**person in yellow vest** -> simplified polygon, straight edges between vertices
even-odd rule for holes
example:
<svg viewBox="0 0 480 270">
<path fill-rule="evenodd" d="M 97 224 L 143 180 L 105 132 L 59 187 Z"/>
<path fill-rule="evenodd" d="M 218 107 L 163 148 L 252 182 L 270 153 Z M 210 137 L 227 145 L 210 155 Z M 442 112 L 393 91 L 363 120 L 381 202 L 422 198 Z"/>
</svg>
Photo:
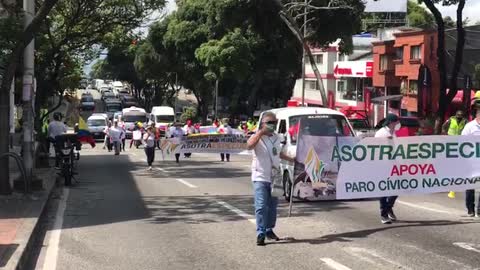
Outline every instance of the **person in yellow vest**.
<svg viewBox="0 0 480 270">
<path fill-rule="evenodd" d="M 249 132 L 253 132 L 255 129 L 255 125 L 256 127 L 255 123 L 252 118 L 248 118 L 248 120 L 246 124 L 247 124 L 247 128 Z"/>
<path fill-rule="evenodd" d="M 442 128 L 443 134 L 447 134 L 450 136 L 456 136 L 461 135 L 463 130 L 465 127 L 467 123 L 466 119 L 464 118 L 464 114 L 462 110 L 458 110 L 455 115 L 451 117 L 443 124 Z M 447 194 L 449 198 L 455 198 L 455 192 L 451 191 Z"/>
<path fill-rule="evenodd" d="M 442 130 L 444 134 L 447 134 L 451 136 L 456 136 L 461 135 L 462 132 L 464 128 L 467 123 L 467 121 L 464 116 L 464 112 L 462 110 L 458 110 L 455 115 L 455 116 L 450 117 L 442 126 Z"/>
</svg>

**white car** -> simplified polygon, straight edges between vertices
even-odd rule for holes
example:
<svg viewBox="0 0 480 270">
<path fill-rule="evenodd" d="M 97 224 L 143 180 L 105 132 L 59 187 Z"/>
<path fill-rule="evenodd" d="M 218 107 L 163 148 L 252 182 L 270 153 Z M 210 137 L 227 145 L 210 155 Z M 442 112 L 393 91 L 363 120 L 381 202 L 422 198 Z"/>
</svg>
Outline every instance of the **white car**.
<svg viewBox="0 0 480 270">
<path fill-rule="evenodd" d="M 284 139 L 282 143 L 286 149 L 286 153 L 292 157 L 296 156 L 297 148 L 297 142 L 298 128 L 300 120 L 305 121 L 304 125 L 304 129 L 308 129 L 309 134 L 316 136 L 355 136 L 352 128 L 349 122 L 343 113 L 330 109 L 318 107 L 287 107 L 269 110 L 275 114 L 278 120 L 277 129 L 277 133 L 283 136 Z M 275 182 L 275 188 L 282 188 L 282 192 L 288 201 L 290 196 L 292 181 L 294 178 L 294 164 L 286 161 L 282 161 L 280 166 L 282 174 L 282 183 Z M 341 131 L 337 128 L 330 128 L 335 125 L 327 126 L 322 124 L 325 119 L 329 119 L 339 127 L 344 127 Z M 261 123 L 264 112 L 262 112 L 259 123 Z M 339 134 L 339 132 L 347 132 L 349 134 Z M 258 124 L 257 129 L 260 128 Z M 304 192 L 310 192 L 308 190 Z"/>
</svg>

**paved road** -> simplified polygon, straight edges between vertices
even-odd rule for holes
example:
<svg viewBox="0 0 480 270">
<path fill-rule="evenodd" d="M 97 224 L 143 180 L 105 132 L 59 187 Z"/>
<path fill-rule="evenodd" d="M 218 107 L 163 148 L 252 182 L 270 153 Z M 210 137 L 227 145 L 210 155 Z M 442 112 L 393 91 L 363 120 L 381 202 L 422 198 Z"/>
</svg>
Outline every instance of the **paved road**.
<svg viewBox="0 0 480 270">
<path fill-rule="evenodd" d="M 248 156 L 233 156 L 231 163 L 220 163 L 216 155 L 196 154 L 177 165 L 169 159 L 162 161 L 158 151 L 155 171 L 147 172 L 142 150 L 132 149 L 116 157 L 100 149 L 85 149 L 80 163 L 79 183 L 69 189 L 59 189 L 57 198 L 52 201 L 44 244 L 35 269 L 253 269 L 336 269 L 340 270 L 391 269 L 480 269 L 480 252 L 479 219 L 465 217 L 462 195 L 453 200 L 447 198 L 446 194 L 400 198 L 396 207 L 397 216 L 402 220 L 392 225 L 380 225 L 378 213 L 378 202 L 371 200 L 315 203 L 299 203 L 294 205 L 293 217 L 286 218 L 288 206 L 285 202 L 280 205 L 277 233 L 282 236 L 289 236 L 288 240 L 269 244 L 265 247 L 256 247 Z"/>
</svg>

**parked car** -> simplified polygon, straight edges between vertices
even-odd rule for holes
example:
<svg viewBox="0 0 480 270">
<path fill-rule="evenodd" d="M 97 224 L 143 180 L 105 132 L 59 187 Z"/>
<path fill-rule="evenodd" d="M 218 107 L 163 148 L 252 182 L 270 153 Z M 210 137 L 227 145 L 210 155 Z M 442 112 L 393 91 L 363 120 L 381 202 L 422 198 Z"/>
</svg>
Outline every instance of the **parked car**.
<svg viewBox="0 0 480 270">
<path fill-rule="evenodd" d="M 80 110 L 85 111 L 91 111 L 95 110 L 95 102 L 93 96 L 90 94 L 83 94 L 80 101 Z"/>
<path fill-rule="evenodd" d="M 397 131 L 396 132 L 396 136 L 399 137 L 416 136 L 418 133 L 420 126 L 420 122 L 418 118 L 416 117 L 399 117 L 401 128 Z M 382 119 L 375 127 L 375 129 L 379 129 L 384 126 L 385 120 L 386 119 Z"/>
<path fill-rule="evenodd" d="M 133 106 L 137 107 L 138 106 L 138 102 L 137 102 L 136 98 L 130 95 L 123 95 L 122 97 L 121 95 L 121 100 L 123 108 L 128 108 Z"/>
</svg>

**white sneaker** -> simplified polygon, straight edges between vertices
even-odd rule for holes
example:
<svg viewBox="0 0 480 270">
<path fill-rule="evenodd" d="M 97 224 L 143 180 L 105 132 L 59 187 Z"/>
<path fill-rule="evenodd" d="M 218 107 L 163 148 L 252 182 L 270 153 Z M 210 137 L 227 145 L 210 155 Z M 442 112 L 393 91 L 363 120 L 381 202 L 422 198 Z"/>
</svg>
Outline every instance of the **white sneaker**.
<svg viewBox="0 0 480 270">
<path fill-rule="evenodd" d="M 150 171 L 152 171 L 152 167 L 150 165 L 147 170 Z"/>
</svg>

